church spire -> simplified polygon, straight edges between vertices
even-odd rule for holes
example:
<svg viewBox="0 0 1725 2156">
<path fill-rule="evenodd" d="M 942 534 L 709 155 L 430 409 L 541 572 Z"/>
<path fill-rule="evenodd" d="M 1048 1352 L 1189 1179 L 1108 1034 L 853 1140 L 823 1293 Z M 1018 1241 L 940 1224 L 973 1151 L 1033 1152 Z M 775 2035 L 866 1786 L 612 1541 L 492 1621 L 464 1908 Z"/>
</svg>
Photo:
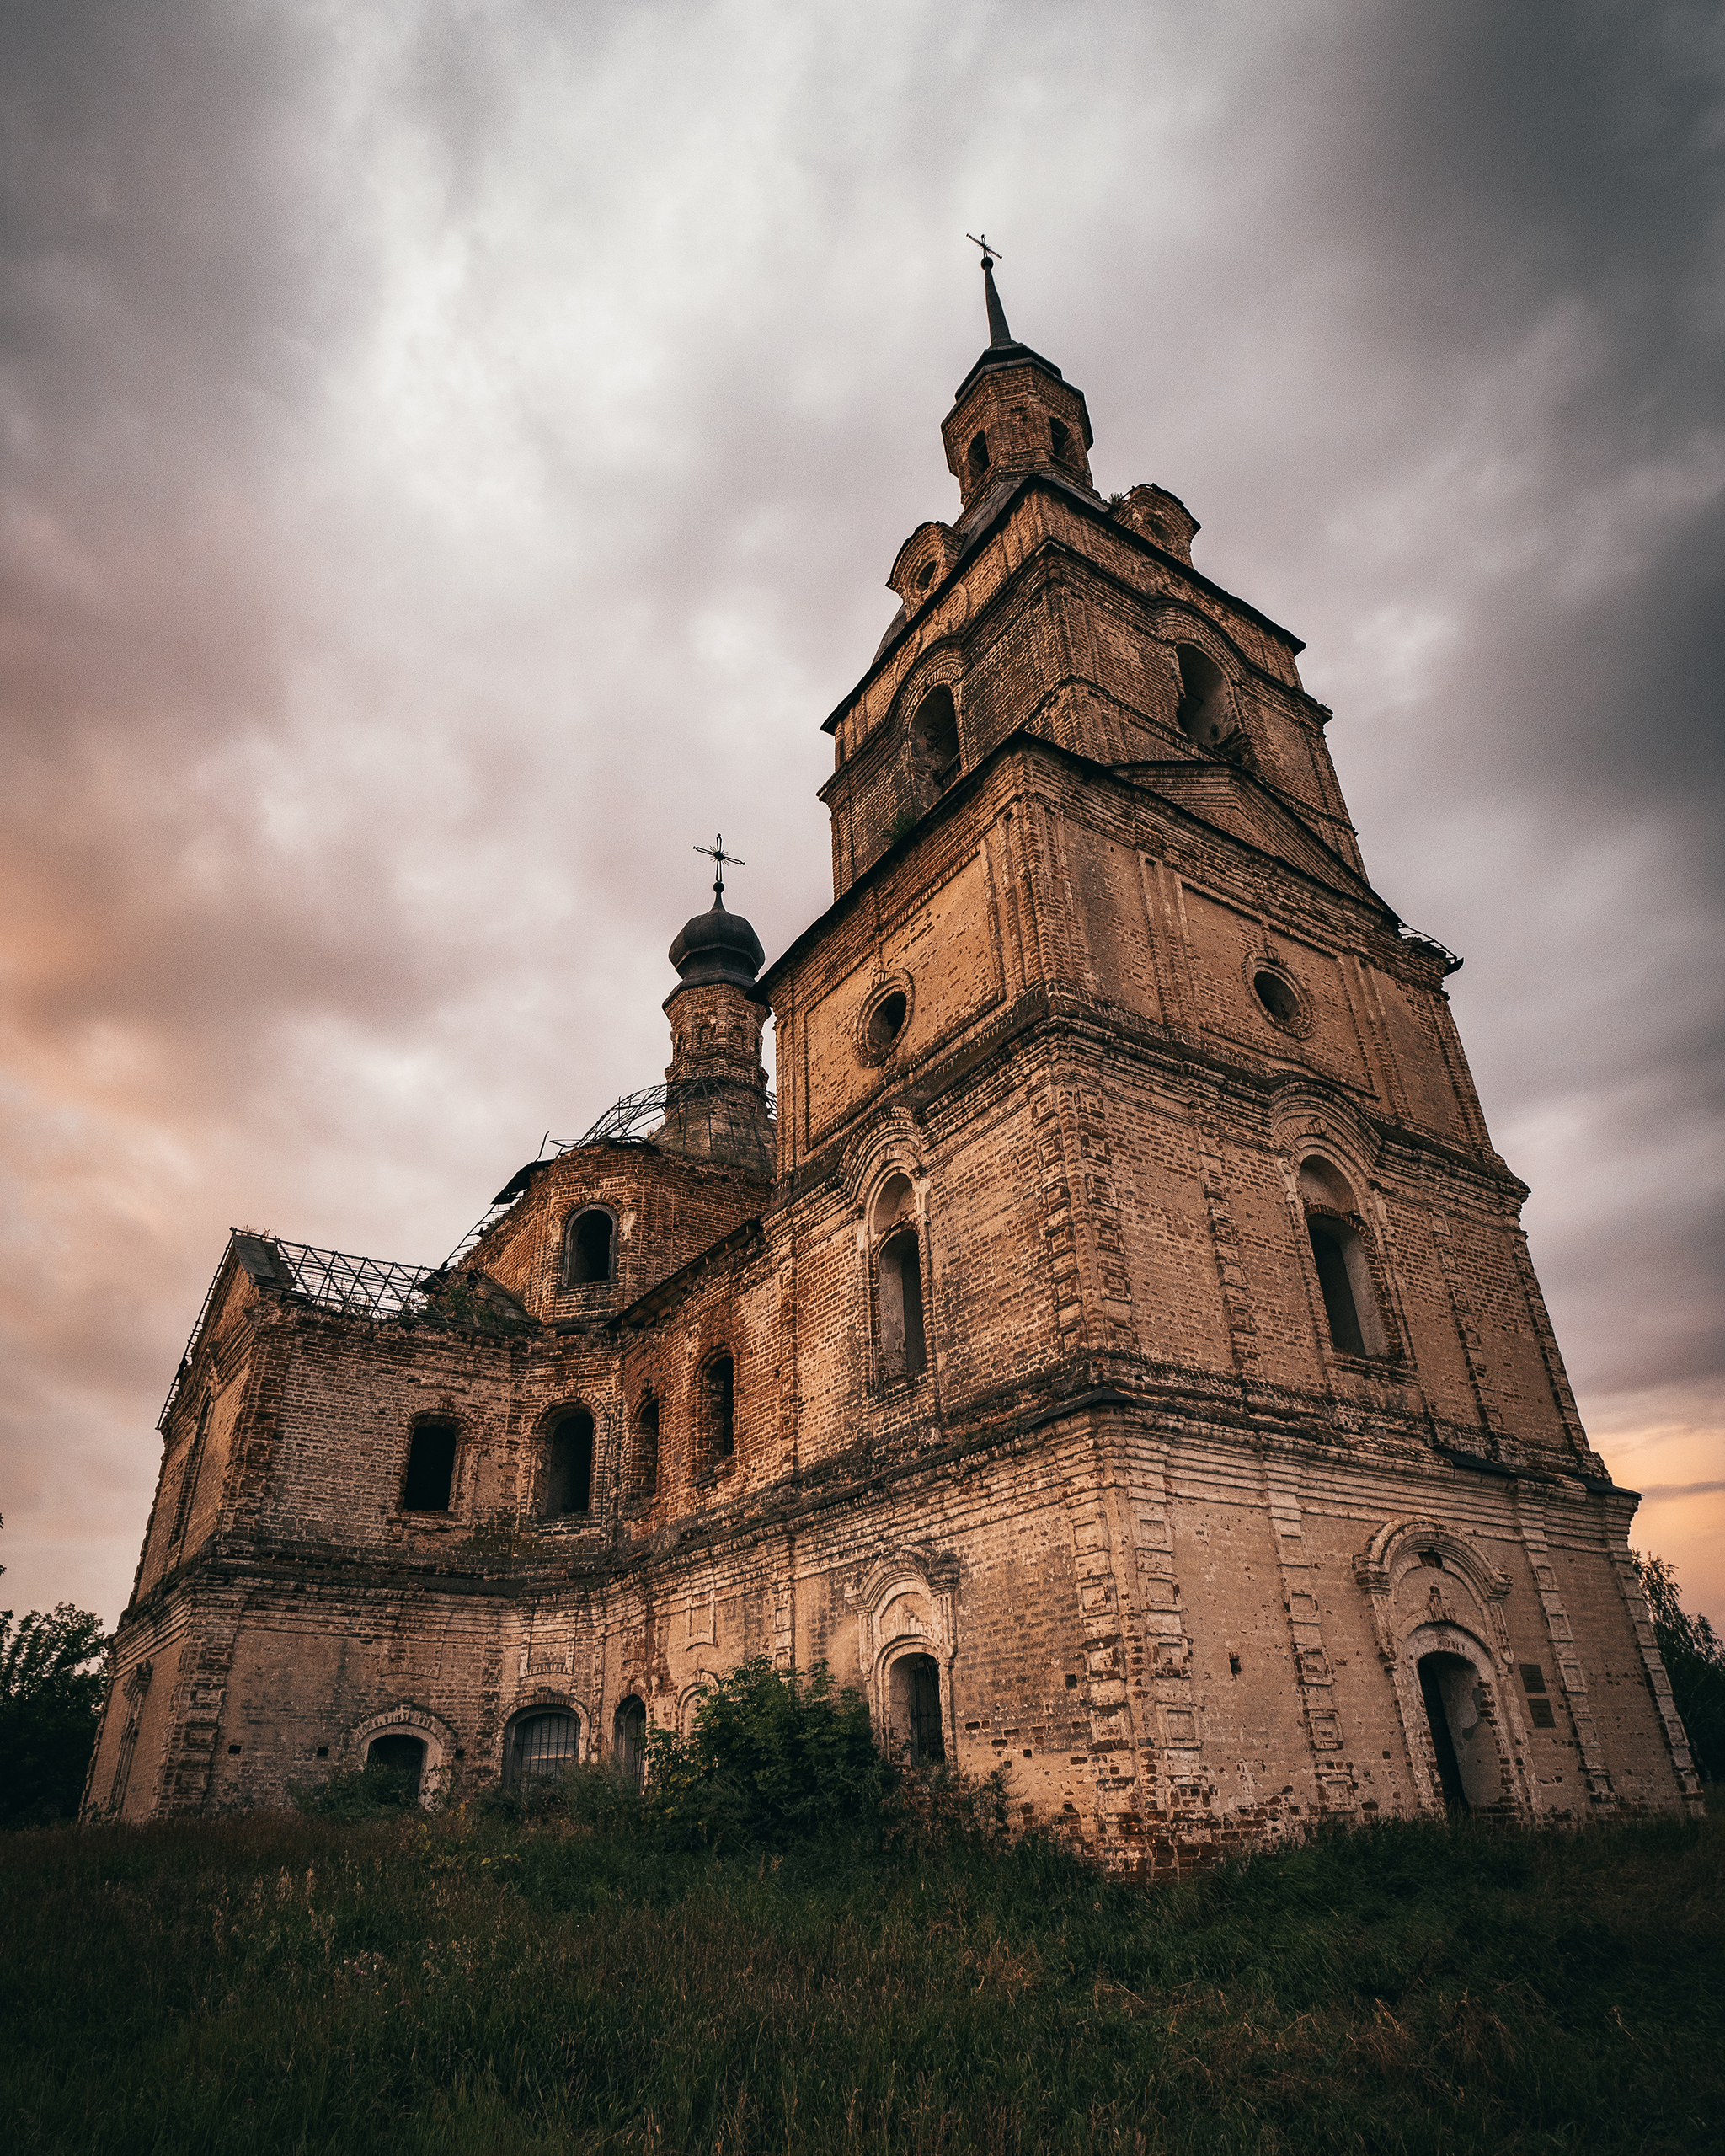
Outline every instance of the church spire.
<svg viewBox="0 0 1725 2156">
<path fill-rule="evenodd" d="M 991 348 L 1012 345 L 1013 341 L 993 278 L 994 259 L 985 251 L 981 263 L 985 282 L 985 303 Z"/>
</svg>

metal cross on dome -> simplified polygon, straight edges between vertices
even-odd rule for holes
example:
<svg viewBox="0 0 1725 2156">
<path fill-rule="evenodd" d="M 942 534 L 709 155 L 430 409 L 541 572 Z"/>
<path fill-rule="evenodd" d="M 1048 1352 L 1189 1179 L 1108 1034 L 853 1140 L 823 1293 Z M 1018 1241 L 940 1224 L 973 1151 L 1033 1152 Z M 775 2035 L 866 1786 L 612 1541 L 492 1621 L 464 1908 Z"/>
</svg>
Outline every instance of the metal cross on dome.
<svg viewBox="0 0 1725 2156">
<path fill-rule="evenodd" d="M 981 249 L 985 267 L 991 266 L 993 261 L 1004 259 L 1003 252 L 987 240 L 985 234 L 980 236 L 967 234 L 965 238 Z"/>
<path fill-rule="evenodd" d="M 747 864 L 740 857 L 730 855 L 724 850 L 722 834 L 716 834 L 714 847 L 709 848 L 696 845 L 692 849 L 713 859 L 715 864 L 714 894 L 716 901 L 721 901 L 724 887 L 723 869 L 727 864 L 740 866 Z"/>
</svg>

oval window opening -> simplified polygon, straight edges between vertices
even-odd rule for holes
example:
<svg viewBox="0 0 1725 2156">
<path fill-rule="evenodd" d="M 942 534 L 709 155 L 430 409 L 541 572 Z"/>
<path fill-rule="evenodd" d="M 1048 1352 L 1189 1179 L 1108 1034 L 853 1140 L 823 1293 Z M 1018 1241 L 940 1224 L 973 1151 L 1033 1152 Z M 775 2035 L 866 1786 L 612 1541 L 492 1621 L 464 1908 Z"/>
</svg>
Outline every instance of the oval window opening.
<svg viewBox="0 0 1725 2156">
<path fill-rule="evenodd" d="M 871 1048 L 877 1053 L 883 1053 L 890 1047 L 903 1030 L 908 1014 L 907 998 L 902 992 L 895 990 L 881 999 L 871 1014 L 868 1025 L 868 1036 Z"/>
<path fill-rule="evenodd" d="M 1297 998 L 1286 982 L 1279 975 L 1266 970 L 1255 974 L 1253 981 L 1254 992 L 1268 1015 L 1279 1025 L 1286 1027 L 1294 1025 L 1299 1019 L 1300 1008 Z"/>
</svg>

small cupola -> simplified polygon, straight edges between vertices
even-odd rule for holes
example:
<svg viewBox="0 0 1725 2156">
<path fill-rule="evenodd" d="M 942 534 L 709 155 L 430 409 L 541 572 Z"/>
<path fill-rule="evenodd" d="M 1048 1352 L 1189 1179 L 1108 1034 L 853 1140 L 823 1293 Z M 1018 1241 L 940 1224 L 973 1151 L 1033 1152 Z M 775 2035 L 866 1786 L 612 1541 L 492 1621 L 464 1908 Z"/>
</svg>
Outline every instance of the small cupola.
<svg viewBox="0 0 1725 2156">
<path fill-rule="evenodd" d="M 669 950 L 681 981 L 664 1003 L 672 1034 L 672 1062 L 666 1068 L 665 1119 L 651 1137 L 665 1150 L 769 1176 L 773 1168 L 773 1135 L 761 1051 L 766 1004 L 756 984 L 765 952 L 750 922 L 724 907 L 724 867 L 745 864 L 725 851 L 721 836 L 712 848 L 697 848 L 715 861 L 712 908 L 686 922 Z"/>
<path fill-rule="evenodd" d="M 670 947 L 669 956 L 685 988 L 724 983 L 752 992 L 766 954 L 750 922 L 724 908 L 721 890 L 715 890 L 713 907 L 686 922 Z"/>
<path fill-rule="evenodd" d="M 948 462 L 961 488 L 962 516 L 1000 484 L 1032 469 L 1049 472 L 1094 495 L 1087 452 L 1094 441 L 1083 394 L 1065 381 L 1059 367 L 1012 337 L 993 280 L 995 256 L 985 252 L 982 263 L 990 343 L 959 388 L 942 431 Z"/>
<path fill-rule="evenodd" d="M 1181 562 L 1189 565 L 1192 560 L 1191 542 L 1201 527 L 1178 496 L 1156 484 L 1141 484 L 1132 488 L 1114 509 L 1115 522 L 1134 530 Z"/>
<path fill-rule="evenodd" d="M 902 545 L 886 582 L 903 603 L 907 616 L 914 615 L 929 599 L 956 564 L 961 546 L 957 535 L 948 524 L 930 521 L 919 527 Z"/>
</svg>

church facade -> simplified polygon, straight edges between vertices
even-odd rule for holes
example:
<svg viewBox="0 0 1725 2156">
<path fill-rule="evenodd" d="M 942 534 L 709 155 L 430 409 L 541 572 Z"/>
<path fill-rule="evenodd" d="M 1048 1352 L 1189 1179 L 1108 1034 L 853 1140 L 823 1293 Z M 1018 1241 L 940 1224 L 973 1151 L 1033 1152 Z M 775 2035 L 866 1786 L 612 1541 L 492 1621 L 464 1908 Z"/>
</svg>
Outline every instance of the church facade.
<svg viewBox="0 0 1725 2156">
<path fill-rule="evenodd" d="M 417 1773 L 428 1802 L 590 1757 L 638 1766 L 648 1726 L 685 1725 L 702 1681 L 756 1655 L 858 1686 L 894 1745 L 973 1774 L 1003 1767 L 1015 1818 L 1064 1827 L 1109 1864 L 1155 1875 L 1331 1817 L 1466 1810 L 1536 1820 L 1699 1807 L 1698 1787 L 1626 1547 L 1634 1504 L 1587 1444 L 1518 1220 L 1525 1189 L 1492 1147 L 1442 985 L 1455 959 L 1404 925 L 1369 884 L 1292 636 L 1193 566 L 1194 518 L 1154 484 L 1105 500 L 1092 484 L 1085 398 L 1009 330 L 985 259 L 990 340 L 942 426 L 960 507 L 907 538 L 888 580 L 902 604 L 865 675 L 828 720 L 834 904 L 772 963 L 722 894 L 676 938 L 666 1085 L 516 1176 L 454 1260 L 429 1270 L 371 1263 L 245 1231 L 232 1236 L 164 1414 L 163 1467 L 89 1780 L 88 1816 L 136 1818 L 286 1802 L 291 1785 L 380 1758 Z M 766 1014 L 776 1025 L 777 1103 L 761 1062 Z"/>
</svg>

